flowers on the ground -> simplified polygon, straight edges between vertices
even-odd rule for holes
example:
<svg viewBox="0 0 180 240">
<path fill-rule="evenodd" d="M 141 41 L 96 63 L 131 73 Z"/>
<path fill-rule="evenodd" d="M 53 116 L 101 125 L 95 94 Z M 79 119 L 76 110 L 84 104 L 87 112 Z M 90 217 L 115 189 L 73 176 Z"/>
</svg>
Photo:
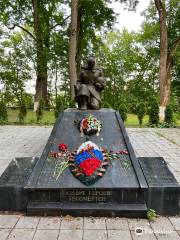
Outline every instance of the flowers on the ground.
<svg viewBox="0 0 180 240">
<path fill-rule="evenodd" d="M 91 135 L 95 134 L 99 135 L 100 132 L 102 127 L 101 121 L 96 118 L 92 115 L 91 114 L 81 120 L 80 125 L 80 129 L 81 135 L 85 134 L 86 135 Z"/>
</svg>

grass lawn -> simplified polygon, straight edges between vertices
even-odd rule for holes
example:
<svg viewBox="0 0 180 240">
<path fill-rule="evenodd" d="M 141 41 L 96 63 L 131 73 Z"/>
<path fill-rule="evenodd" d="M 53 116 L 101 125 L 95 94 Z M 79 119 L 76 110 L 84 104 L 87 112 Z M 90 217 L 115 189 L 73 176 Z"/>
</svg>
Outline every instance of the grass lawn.
<svg viewBox="0 0 180 240">
<path fill-rule="evenodd" d="M 45 111 L 42 120 L 37 124 L 36 121 L 36 113 L 31 110 L 29 110 L 24 124 L 31 125 L 47 125 L 51 125 L 55 123 L 54 111 Z M 125 126 L 128 127 L 139 127 L 139 125 L 137 117 L 135 114 L 128 114 L 127 121 L 125 122 Z M 19 124 L 18 121 L 18 110 L 8 110 L 8 116 L 9 124 Z M 143 120 L 142 128 L 143 127 L 147 127 L 148 119 L 149 119 L 148 115 L 146 115 Z M 179 126 L 180 126 L 180 119 L 176 121 L 176 125 Z"/>
<path fill-rule="evenodd" d="M 45 125 L 49 125 L 54 124 L 55 120 L 54 113 L 54 111 L 45 111 L 42 119 L 40 122 L 40 124 Z M 36 119 L 36 113 L 34 111 L 30 110 L 29 109 L 25 120 L 25 124 L 27 124 L 32 125 L 37 124 Z M 15 123 L 18 124 L 18 112 L 20 111 L 16 110 L 8 110 L 8 122 L 11 124 Z"/>
</svg>

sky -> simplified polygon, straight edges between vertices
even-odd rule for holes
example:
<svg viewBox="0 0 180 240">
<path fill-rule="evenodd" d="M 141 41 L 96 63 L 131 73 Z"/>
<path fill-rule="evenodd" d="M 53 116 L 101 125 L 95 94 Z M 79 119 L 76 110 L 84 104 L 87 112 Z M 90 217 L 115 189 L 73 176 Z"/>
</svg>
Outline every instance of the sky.
<svg viewBox="0 0 180 240">
<path fill-rule="evenodd" d="M 112 6 L 115 12 L 119 14 L 117 21 L 116 27 L 120 29 L 120 30 L 124 28 L 124 27 L 128 29 L 130 31 L 136 31 L 140 30 L 141 26 L 142 23 L 144 19 L 142 15 L 141 17 L 141 12 L 145 10 L 148 6 L 150 2 L 150 0 L 139 0 L 139 2 L 136 8 L 136 11 L 131 11 L 125 10 L 125 5 L 120 3 L 120 2 L 113 3 Z"/>
</svg>

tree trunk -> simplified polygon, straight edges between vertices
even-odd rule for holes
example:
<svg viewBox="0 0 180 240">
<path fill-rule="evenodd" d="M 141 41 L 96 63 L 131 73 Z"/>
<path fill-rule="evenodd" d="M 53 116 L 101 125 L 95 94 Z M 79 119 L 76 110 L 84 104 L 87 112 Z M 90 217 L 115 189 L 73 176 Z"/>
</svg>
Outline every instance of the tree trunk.
<svg viewBox="0 0 180 240">
<path fill-rule="evenodd" d="M 69 51 L 69 70 L 70 86 L 70 90 L 71 100 L 74 100 L 75 95 L 74 88 L 75 85 L 77 81 L 77 69 L 76 62 L 77 44 L 77 26 L 78 8 L 78 0 L 71 0 L 71 17 L 70 30 L 70 34 Z"/>
<path fill-rule="evenodd" d="M 36 45 L 37 71 L 36 88 L 34 106 L 34 111 L 38 111 L 37 110 L 39 106 L 40 99 L 43 99 L 47 108 L 48 104 L 48 100 L 47 83 L 47 56 L 45 47 L 43 43 L 43 39 L 42 32 L 41 24 L 39 16 L 40 16 L 40 1 L 38 0 L 32 0 L 33 12 L 34 24 L 34 28 L 36 39 Z"/>
<path fill-rule="evenodd" d="M 77 71 L 77 76 L 81 75 L 80 74 L 81 66 L 82 50 L 82 26 L 81 22 L 82 12 L 82 7 L 80 3 L 78 5 L 78 9 L 77 24 L 77 51 L 76 55 Z"/>
<path fill-rule="evenodd" d="M 169 100 L 170 93 L 170 89 L 168 85 L 167 67 L 168 49 L 168 36 L 166 18 L 166 12 L 165 7 L 162 2 L 161 0 L 155 0 L 155 4 L 158 11 L 160 27 L 160 51 L 159 70 L 159 76 L 160 96 L 160 109 L 159 116 L 161 121 L 164 121 L 165 114 L 165 110 Z"/>
</svg>

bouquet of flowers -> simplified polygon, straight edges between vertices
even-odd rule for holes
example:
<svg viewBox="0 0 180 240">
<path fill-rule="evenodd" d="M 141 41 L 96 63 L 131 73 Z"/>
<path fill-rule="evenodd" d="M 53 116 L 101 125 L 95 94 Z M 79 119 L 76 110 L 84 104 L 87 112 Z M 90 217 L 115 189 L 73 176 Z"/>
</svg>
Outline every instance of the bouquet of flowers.
<svg viewBox="0 0 180 240">
<path fill-rule="evenodd" d="M 80 130 L 82 137 L 85 133 L 85 135 L 92 135 L 96 134 L 98 136 L 101 130 L 102 126 L 101 122 L 98 119 L 91 115 L 88 115 L 88 116 L 82 119 L 80 123 Z"/>
</svg>

